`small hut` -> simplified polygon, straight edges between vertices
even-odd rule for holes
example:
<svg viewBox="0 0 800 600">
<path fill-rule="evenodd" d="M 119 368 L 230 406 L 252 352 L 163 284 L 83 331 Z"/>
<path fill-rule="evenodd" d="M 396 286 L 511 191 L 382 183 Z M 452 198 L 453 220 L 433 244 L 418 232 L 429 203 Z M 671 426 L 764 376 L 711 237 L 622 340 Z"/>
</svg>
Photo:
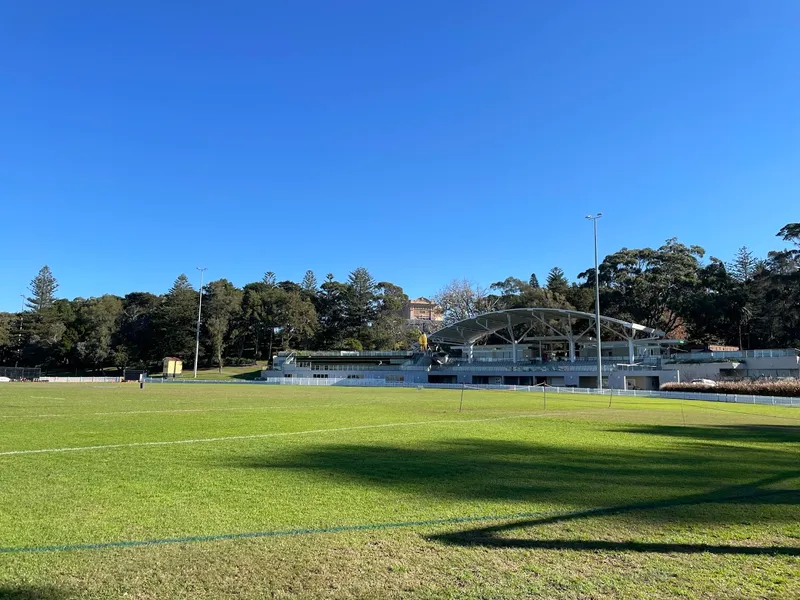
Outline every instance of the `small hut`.
<svg viewBox="0 0 800 600">
<path fill-rule="evenodd" d="M 170 377 L 174 378 L 182 374 L 182 361 L 180 358 L 172 357 L 165 357 L 163 360 L 163 377 Z"/>
</svg>

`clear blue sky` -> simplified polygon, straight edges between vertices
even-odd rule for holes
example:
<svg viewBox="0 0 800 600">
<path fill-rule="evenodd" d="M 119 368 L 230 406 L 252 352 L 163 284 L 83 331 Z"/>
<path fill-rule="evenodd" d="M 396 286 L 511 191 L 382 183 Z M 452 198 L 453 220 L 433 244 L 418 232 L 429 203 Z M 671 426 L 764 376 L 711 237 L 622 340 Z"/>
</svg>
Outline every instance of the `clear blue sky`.
<svg viewBox="0 0 800 600">
<path fill-rule="evenodd" d="M 591 227 L 583 215 L 602 210 L 600 254 L 627 247 L 656 246 L 672 235 L 726 260 L 744 243 L 761 255 L 784 244 L 773 235 L 787 222 L 800 220 L 800 4 L 796 0 L 588 1 L 395 1 L 109 2 L 0 0 L 0 310 L 16 310 L 29 282 L 43 264 L 52 266 L 63 297 L 166 290 L 182 271 L 197 283 L 196 265 L 209 267 L 207 276 L 245 284 L 272 269 L 280 279 L 300 279 L 307 268 L 342 279 L 356 266 L 365 265 L 377 279 L 401 284 L 410 295 L 431 295 L 451 278 L 466 277 L 486 285 L 507 276 L 543 275 L 556 264 L 572 279 L 592 262 Z"/>
</svg>

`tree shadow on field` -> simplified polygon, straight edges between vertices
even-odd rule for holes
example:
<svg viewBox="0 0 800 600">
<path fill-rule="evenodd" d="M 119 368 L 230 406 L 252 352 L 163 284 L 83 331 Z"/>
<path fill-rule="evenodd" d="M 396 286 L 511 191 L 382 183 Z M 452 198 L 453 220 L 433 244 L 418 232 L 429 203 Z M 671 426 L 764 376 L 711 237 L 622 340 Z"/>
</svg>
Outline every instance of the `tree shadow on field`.
<svg viewBox="0 0 800 600">
<path fill-rule="evenodd" d="M 764 478 L 747 484 L 725 487 L 706 493 L 688 495 L 659 501 L 635 503 L 605 508 L 593 509 L 539 518 L 518 520 L 493 526 L 480 527 L 431 536 L 427 539 L 451 545 L 537 549 L 650 552 L 669 553 L 701 553 L 755 555 L 779 555 L 800 556 L 800 546 L 735 546 L 723 544 L 662 543 L 626 541 L 622 542 L 603 540 L 511 538 L 502 536 L 505 532 L 525 529 L 529 530 L 544 526 L 591 518 L 621 515 L 653 510 L 704 505 L 747 504 L 751 511 L 758 505 L 797 505 L 800 501 L 800 489 L 776 489 L 769 487 L 800 477 L 800 471 Z"/>
<path fill-rule="evenodd" d="M 644 425 L 633 427 L 617 428 L 609 430 L 615 432 L 632 433 L 673 437 L 691 440 L 701 440 L 725 442 L 785 443 L 797 443 L 800 450 L 800 426 L 780 425 L 722 425 L 701 427 L 691 426 L 686 427 L 667 425 Z"/>
<path fill-rule="evenodd" d="M 252 381 L 258 379 L 261 375 L 261 369 L 256 369 L 256 370 L 248 372 L 239 373 L 231 376 L 231 379 L 244 380 Z"/>
<path fill-rule="evenodd" d="M 566 514 L 465 531 L 434 538 L 447 543 L 526 547 L 690 552 L 797 553 L 797 548 L 740 549 L 726 546 L 643 544 L 624 542 L 552 540 L 510 540 L 499 535 L 507 530 L 594 517 L 615 516 L 631 521 L 656 525 L 768 523 L 793 524 L 800 518 L 800 449 L 789 444 L 775 444 L 767 448 L 739 445 L 735 442 L 789 442 L 797 432 L 792 428 L 729 426 L 680 428 L 658 427 L 619 428 L 614 431 L 668 435 L 679 438 L 674 440 L 641 439 L 641 443 L 625 439 L 625 445 L 613 445 L 602 434 L 597 443 L 579 446 L 474 438 L 387 444 L 328 444 L 290 453 L 278 459 L 259 456 L 239 457 L 232 466 L 253 469 L 268 477 L 269 470 L 301 470 L 323 473 L 328 483 L 351 483 L 440 500 L 517 502 L 528 511 L 531 504 L 562 507 Z"/>
<path fill-rule="evenodd" d="M 794 490 L 798 489 L 800 451 L 786 445 L 765 448 L 709 443 L 702 439 L 717 435 L 713 428 L 691 428 L 696 430 L 693 443 L 670 442 L 659 445 L 612 446 L 607 443 L 581 447 L 485 439 L 464 439 L 441 441 L 416 441 L 412 444 L 329 444 L 298 451 L 279 457 L 246 456 L 235 458 L 232 466 L 267 471 L 276 469 L 313 471 L 327 474 L 330 482 L 347 481 L 374 487 L 388 488 L 417 495 L 456 500 L 487 500 L 531 502 L 562 505 L 575 509 L 653 501 L 699 493 L 771 477 L 780 477 L 781 485 Z M 714 514 L 702 514 L 702 520 L 715 519 Z"/>
<path fill-rule="evenodd" d="M 75 596 L 59 588 L 51 586 L 8 585 L 0 585 L 0 600 L 67 600 Z"/>
</svg>

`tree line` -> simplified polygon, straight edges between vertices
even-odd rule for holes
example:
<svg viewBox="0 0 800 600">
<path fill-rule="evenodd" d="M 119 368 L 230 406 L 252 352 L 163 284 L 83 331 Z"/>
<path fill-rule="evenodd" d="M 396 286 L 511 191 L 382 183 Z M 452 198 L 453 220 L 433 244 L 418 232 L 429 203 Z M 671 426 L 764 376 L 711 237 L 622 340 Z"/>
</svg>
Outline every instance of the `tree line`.
<svg viewBox="0 0 800 600">
<path fill-rule="evenodd" d="M 669 239 L 660 248 L 622 249 L 605 257 L 599 267 L 601 313 L 663 330 L 668 335 L 707 344 L 736 345 L 744 348 L 800 346 L 800 223 L 789 223 L 776 234 L 794 247 L 769 252 L 766 257 L 757 257 L 743 246 L 728 263 L 713 257 L 706 261 L 704 248 Z M 248 364 L 269 359 L 279 349 L 409 349 L 421 333 L 403 319 L 403 308 L 409 299 L 400 286 L 375 280 L 366 268 L 358 267 L 342 282 L 329 273 L 320 285 L 313 271 L 307 271 L 301 282 L 279 281 L 273 272 L 267 272 L 262 279 L 239 288 L 224 278 L 203 285 L 199 359 L 202 365 Z M 58 281 L 46 265 L 32 280 L 23 312 L 0 314 L 0 365 L 41 366 L 53 370 L 88 370 L 109 367 L 156 367 L 166 355 L 193 361 L 200 291 L 194 289 L 185 275 L 180 275 L 165 295 L 136 291 L 121 297 L 113 295 L 69 300 L 57 297 Z M 571 283 L 559 267 L 552 268 L 541 285 L 535 273 L 524 279 L 509 277 L 484 288 L 465 279 L 449 282 L 434 297 L 448 323 L 493 310 L 526 307 L 551 307 L 594 312 L 594 269 L 585 270 Z"/>
</svg>

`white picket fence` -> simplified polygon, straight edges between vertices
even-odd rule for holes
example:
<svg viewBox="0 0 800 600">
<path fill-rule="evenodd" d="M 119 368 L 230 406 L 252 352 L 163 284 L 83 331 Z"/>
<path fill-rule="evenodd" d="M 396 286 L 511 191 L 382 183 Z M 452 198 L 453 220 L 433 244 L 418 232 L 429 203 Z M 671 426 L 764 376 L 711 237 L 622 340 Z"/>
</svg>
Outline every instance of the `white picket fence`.
<svg viewBox="0 0 800 600">
<path fill-rule="evenodd" d="M 83 376 L 71 377 L 57 377 L 43 376 L 39 378 L 39 382 L 62 383 L 118 383 L 122 380 L 120 377 L 87 377 Z"/>
<path fill-rule="evenodd" d="M 319 386 L 371 387 L 416 388 L 439 389 L 483 389 L 542 393 L 543 386 L 484 385 L 395 382 L 378 379 L 314 378 L 293 378 L 270 378 L 263 380 L 205 380 L 183 379 L 147 379 L 146 383 L 193 384 L 229 384 Z M 636 390 L 605 389 L 601 391 L 590 388 L 556 387 L 546 386 L 546 394 L 589 395 L 599 395 L 677 399 L 746 404 L 791 406 L 800 407 L 800 398 L 727 394 L 718 394 L 691 392 L 671 392 Z"/>
</svg>

